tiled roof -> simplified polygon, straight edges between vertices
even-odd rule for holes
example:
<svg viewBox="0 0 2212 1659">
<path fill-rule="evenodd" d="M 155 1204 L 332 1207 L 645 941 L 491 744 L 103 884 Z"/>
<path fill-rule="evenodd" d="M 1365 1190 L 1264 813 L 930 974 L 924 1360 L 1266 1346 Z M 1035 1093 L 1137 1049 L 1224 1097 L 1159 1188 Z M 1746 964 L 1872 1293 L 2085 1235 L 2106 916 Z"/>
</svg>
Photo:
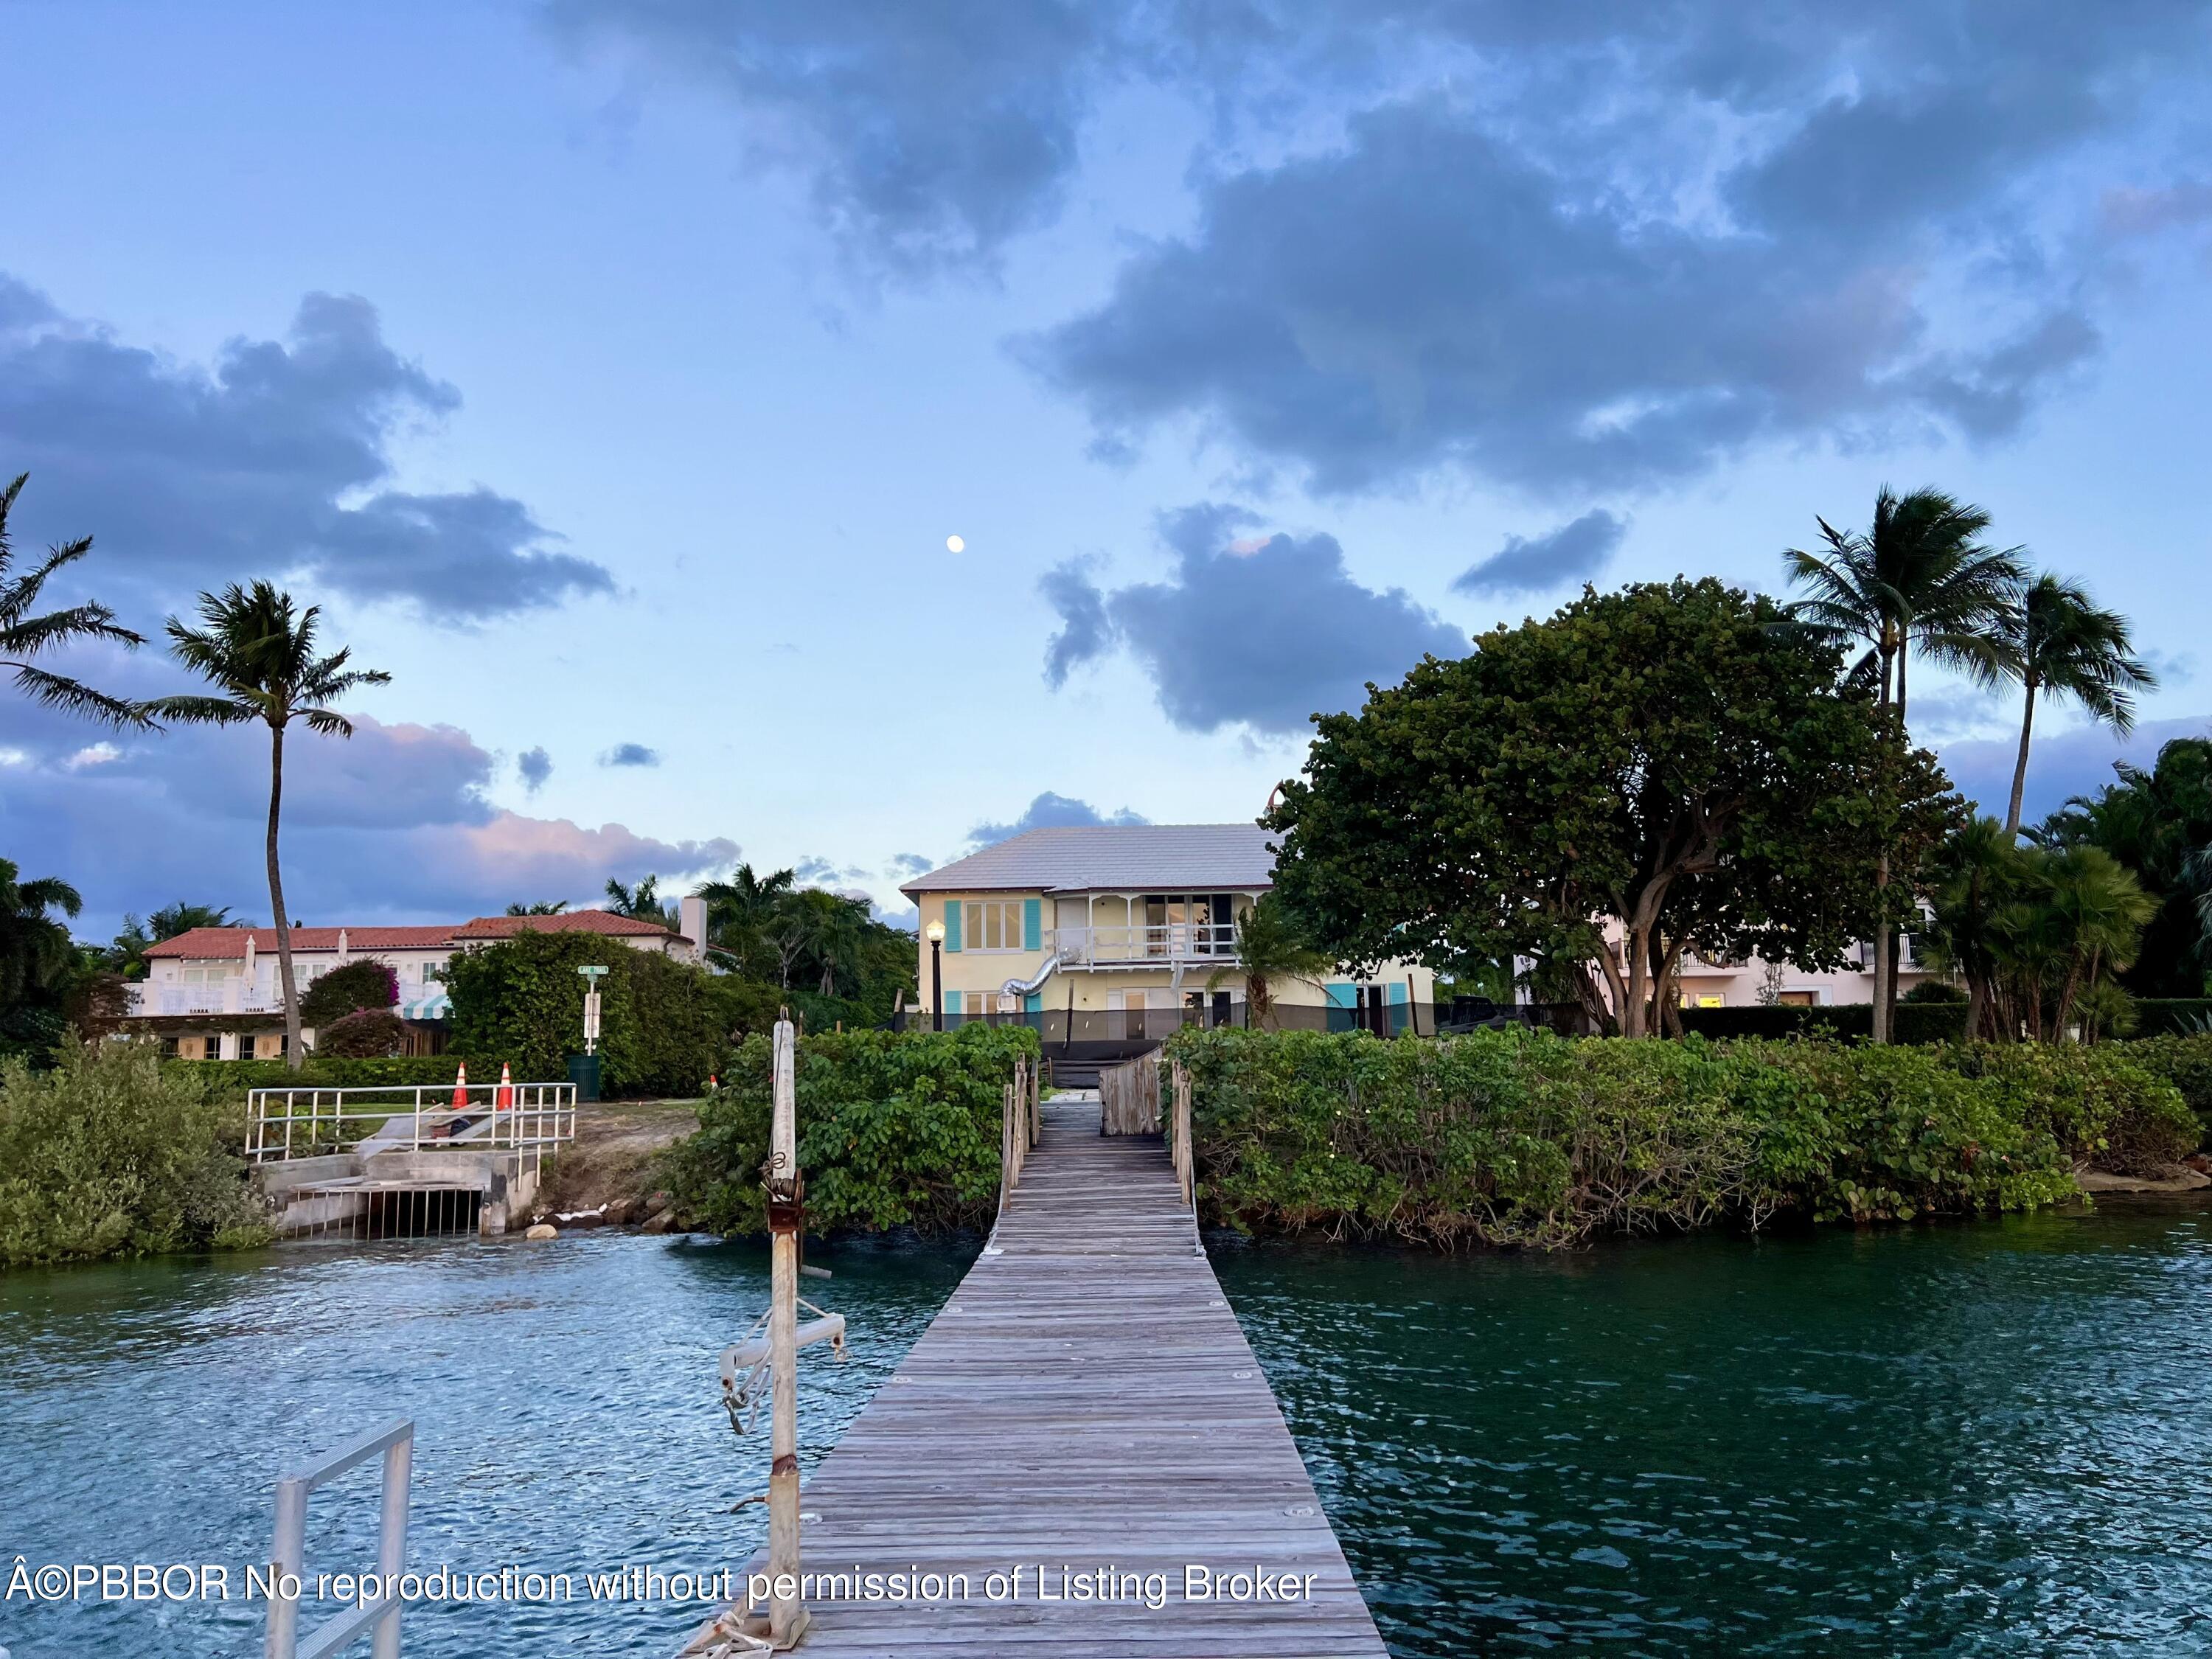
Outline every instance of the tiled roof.
<svg viewBox="0 0 2212 1659">
<path fill-rule="evenodd" d="M 659 925 L 600 909 L 581 909 L 551 915 L 481 916 L 451 932 L 451 937 L 459 941 L 509 938 L 524 932 L 581 932 L 610 936 L 654 936 L 666 938 L 684 938 Z"/>
<path fill-rule="evenodd" d="M 438 948 L 448 943 L 454 931 L 449 924 L 430 926 L 337 927 L 296 927 L 289 931 L 294 952 L 336 951 L 341 931 L 345 933 L 349 951 Z M 149 946 L 144 953 L 149 957 L 205 959 L 243 959 L 250 936 L 257 953 L 276 951 L 279 934 L 274 928 L 198 927 Z"/>
<path fill-rule="evenodd" d="M 550 915 L 478 917 L 466 923 L 395 927 L 295 927 L 289 931 L 294 952 L 336 952 L 342 931 L 350 951 L 439 949 L 458 943 L 509 938 L 524 932 L 581 932 L 606 936 L 684 938 L 656 924 L 598 909 L 585 909 Z M 200 927 L 148 947 L 146 957 L 204 960 L 243 959 L 250 936 L 257 953 L 277 951 L 277 930 L 268 928 Z"/>
<path fill-rule="evenodd" d="M 929 892 L 1001 890 L 1078 891 L 1094 890 L 1142 891 L 1252 890 L 1272 886 L 1271 833 L 1251 823 L 1188 825 L 1106 825 L 1042 828 L 1013 836 L 902 885 L 900 890 L 910 897 Z"/>
</svg>

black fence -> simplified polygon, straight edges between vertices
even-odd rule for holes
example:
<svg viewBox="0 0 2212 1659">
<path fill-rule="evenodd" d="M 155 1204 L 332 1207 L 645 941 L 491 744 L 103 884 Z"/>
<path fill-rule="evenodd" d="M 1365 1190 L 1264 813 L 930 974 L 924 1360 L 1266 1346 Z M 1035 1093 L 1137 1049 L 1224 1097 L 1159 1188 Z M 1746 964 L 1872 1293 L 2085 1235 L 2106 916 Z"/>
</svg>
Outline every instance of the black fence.
<svg viewBox="0 0 2212 1659">
<path fill-rule="evenodd" d="M 1337 1032 L 1366 1030 L 1381 1036 L 1431 1036 L 1514 1024 L 1540 1025 L 1574 1035 L 1582 1030 L 1582 1012 L 1571 1004 L 1501 1006 L 1476 997 L 1439 1003 L 1364 1000 L 1354 1005 L 1274 1005 L 1265 1024 L 1270 1030 Z M 1248 1003 L 1218 994 L 1193 993 L 1181 1006 L 1097 1010 L 1038 1009 L 972 1013 L 945 1011 L 941 1029 L 954 1030 L 963 1025 L 1025 1026 L 1036 1031 L 1048 1048 L 1070 1045 L 1151 1045 L 1182 1029 L 1252 1026 Z M 935 1024 L 929 1010 L 908 1010 L 894 1021 L 894 1030 L 927 1030 Z"/>
</svg>

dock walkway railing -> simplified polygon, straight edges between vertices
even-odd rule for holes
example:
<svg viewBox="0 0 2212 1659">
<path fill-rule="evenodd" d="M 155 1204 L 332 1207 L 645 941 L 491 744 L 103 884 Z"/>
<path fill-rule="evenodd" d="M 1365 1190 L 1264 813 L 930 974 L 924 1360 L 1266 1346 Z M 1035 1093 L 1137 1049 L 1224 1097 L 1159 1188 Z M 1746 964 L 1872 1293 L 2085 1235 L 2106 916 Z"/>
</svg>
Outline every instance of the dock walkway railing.
<svg viewBox="0 0 2212 1659">
<path fill-rule="evenodd" d="M 404 1571 L 414 1431 L 412 1420 L 400 1419 L 332 1453 L 308 1468 L 287 1475 L 278 1482 L 272 1568 L 273 1590 L 269 1601 L 264 1646 L 265 1659 L 325 1659 L 343 1650 L 365 1633 L 372 1633 L 372 1659 L 398 1659 L 401 1601 L 391 1585 Z M 383 1460 L 377 1565 L 378 1594 L 327 1620 L 301 1640 L 298 1628 L 301 1581 L 306 1577 L 305 1538 L 307 1500 L 312 1492 L 380 1453 Z"/>
<path fill-rule="evenodd" d="M 565 1082 L 430 1086 L 263 1088 L 249 1091 L 246 1157 L 257 1164 L 340 1152 L 513 1151 L 533 1174 L 544 1154 L 574 1138 L 577 1085 Z"/>
</svg>

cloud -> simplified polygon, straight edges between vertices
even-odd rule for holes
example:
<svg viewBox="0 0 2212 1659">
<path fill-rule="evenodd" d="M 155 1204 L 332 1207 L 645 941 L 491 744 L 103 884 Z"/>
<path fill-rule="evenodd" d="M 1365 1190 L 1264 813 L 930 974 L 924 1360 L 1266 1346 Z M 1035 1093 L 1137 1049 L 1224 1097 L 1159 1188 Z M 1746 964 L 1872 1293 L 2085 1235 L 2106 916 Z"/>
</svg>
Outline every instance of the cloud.
<svg viewBox="0 0 2212 1659">
<path fill-rule="evenodd" d="M 887 865 L 885 872 L 894 879 L 908 879 L 926 873 L 935 866 L 935 861 L 922 854 L 906 853 L 893 855 Z"/>
<path fill-rule="evenodd" d="M 841 884 L 847 885 L 867 880 L 872 872 L 861 866 L 839 866 L 832 860 L 816 854 L 801 857 L 793 866 L 797 879 L 803 884 L 823 886 L 830 886 Z"/>
<path fill-rule="evenodd" d="M 1323 491 L 1365 490 L 1447 471 L 1547 495 L 1650 485 L 1694 475 L 1754 444 L 2004 437 L 2098 350 L 2111 234 L 2196 221 L 2207 211 L 2184 133 L 2212 36 L 2189 7 L 2022 8 L 1869 0 L 1840 31 L 1802 9 L 1684 0 L 1663 6 L 1250 8 L 1284 22 L 1212 88 L 1226 111 L 1194 168 L 1192 228 L 1135 244 L 1102 305 L 1018 342 L 1019 355 L 1091 414 L 1102 452 L 1125 455 L 1164 426 L 1224 442 L 1243 463 L 1286 466 Z M 1285 40 L 1334 35 L 1348 50 L 1308 87 L 1323 117 L 1261 144 L 1233 142 L 1264 123 Z M 2116 164 L 2142 182 L 2106 189 Z"/>
<path fill-rule="evenodd" d="M 2177 738 L 2212 736 L 2212 714 L 2142 722 L 2126 739 L 2101 726 L 2083 726 L 2034 736 L 2024 796 L 2023 822 L 2033 823 L 2062 805 L 2072 795 L 2089 793 L 2115 780 L 2112 766 L 2122 760 L 2148 769 L 2162 744 Z M 2002 817 L 2006 809 L 2017 751 L 2017 732 L 2013 736 L 1941 744 L 1938 750 L 1954 786 L 1979 805 L 1982 812 Z"/>
<path fill-rule="evenodd" d="M 1019 817 L 1010 823 L 981 823 L 969 830 L 969 841 L 978 844 L 990 844 L 1035 829 L 1050 827 L 1143 824 L 1150 820 L 1126 807 L 1110 814 L 1103 813 L 1085 801 L 1046 791 L 1036 796 Z"/>
<path fill-rule="evenodd" d="M 536 794 L 549 779 L 553 769 L 550 756 L 544 747 L 538 746 L 524 752 L 517 759 L 516 770 L 527 793 Z"/>
<path fill-rule="evenodd" d="M 618 744 L 599 755 L 599 764 L 609 768 L 653 768 L 660 765 L 661 757 L 657 750 L 635 741 Z"/>
<path fill-rule="evenodd" d="M 665 841 L 611 823 L 596 827 L 500 811 L 487 799 L 496 758 L 459 727 L 386 722 L 357 712 L 350 741 L 301 735 L 289 744 L 282 842 L 287 902 L 294 916 L 314 923 L 460 920 L 548 894 L 597 894 L 611 876 L 629 882 L 656 871 L 666 880 L 726 870 L 740 854 L 729 840 Z M 0 699 L 0 756 L 15 753 L 0 787 L 0 844 L 28 871 L 70 878 L 87 897 L 86 937 L 99 937 L 126 911 L 142 913 L 179 899 L 229 905 L 242 915 L 268 914 L 261 839 L 268 790 L 266 737 L 256 728 L 188 728 L 106 739 L 115 754 L 95 765 L 70 764 L 85 752 L 82 725 Z M 137 695 L 130 666 L 116 666 L 103 682 Z"/>
<path fill-rule="evenodd" d="M 0 272 L 0 454 L 32 477 L 18 507 L 19 530 L 48 541 L 92 533 L 104 592 L 123 582 L 172 605 L 199 588 L 254 575 L 301 579 L 362 601 L 404 601 L 430 617 L 475 622 L 614 589 L 604 567 L 565 550 L 521 502 L 483 487 L 442 495 L 393 489 L 392 441 L 400 433 L 453 414 L 460 394 L 386 343 L 375 308 L 362 299 L 313 293 L 304 298 L 284 341 L 232 339 L 205 368 L 120 342 L 106 328 L 64 316 L 46 297 Z"/>
<path fill-rule="evenodd" d="M 789 6 L 773 0 L 552 0 L 545 14 L 556 30 L 577 43 L 611 46 L 632 60 L 726 94 L 741 118 L 755 166 L 794 170 L 810 181 L 816 211 L 849 251 L 874 268 L 906 277 L 991 264 L 1007 239 L 1052 219 L 1077 160 L 1079 130 L 1091 106 L 1102 70 L 1126 55 L 1125 20 L 1115 7 L 1061 0 L 1006 6 L 980 0 L 929 5 Z"/>
<path fill-rule="evenodd" d="M 1588 513 L 1546 534 L 1531 538 L 1509 535 L 1501 549 L 1462 573 L 1449 584 L 1454 592 L 1471 596 L 1500 593 L 1533 592 L 1595 577 L 1606 566 L 1625 535 L 1628 523 L 1600 508 Z"/>
<path fill-rule="evenodd" d="M 1328 535 L 1231 538 L 1257 521 L 1241 509 L 1206 502 L 1162 515 L 1159 531 L 1176 558 L 1170 579 L 1101 592 L 1079 564 L 1060 565 L 1041 586 L 1064 620 L 1047 656 L 1047 681 L 1056 685 L 1073 665 L 1119 647 L 1134 657 L 1153 684 L 1159 704 L 1172 723 L 1188 731 L 1207 732 L 1240 722 L 1260 732 L 1303 732 L 1311 714 L 1358 706 L 1368 680 L 1395 681 L 1425 653 L 1463 654 L 1468 640 L 1399 589 L 1370 590 L 1350 577 L 1337 540 Z M 1088 632 L 1091 617 L 1103 617 L 1105 628 Z"/>
</svg>

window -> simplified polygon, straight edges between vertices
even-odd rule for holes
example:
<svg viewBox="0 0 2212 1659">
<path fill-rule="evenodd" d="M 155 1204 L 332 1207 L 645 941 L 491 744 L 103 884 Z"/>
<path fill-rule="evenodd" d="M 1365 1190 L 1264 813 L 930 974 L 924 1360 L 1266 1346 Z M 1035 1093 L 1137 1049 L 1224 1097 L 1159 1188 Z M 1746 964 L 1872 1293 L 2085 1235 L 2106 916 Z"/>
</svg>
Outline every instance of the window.
<svg viewBox="0 0 2212 1659">
<path fill-rule="evenodd" d="M 969 901 L 964 906 L 963 950 L 971 951 L 1012 951 L 1023 949 L 1023 905 L 1020 900 L 1006 901 Z"/>
</svg>

